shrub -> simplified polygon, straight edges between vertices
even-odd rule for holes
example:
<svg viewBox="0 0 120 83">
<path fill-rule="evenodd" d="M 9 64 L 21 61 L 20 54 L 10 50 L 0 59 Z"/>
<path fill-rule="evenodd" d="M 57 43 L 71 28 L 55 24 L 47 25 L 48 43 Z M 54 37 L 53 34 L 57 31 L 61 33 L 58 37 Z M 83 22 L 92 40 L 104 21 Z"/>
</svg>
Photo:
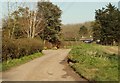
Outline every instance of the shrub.
<svg viewBox="0 0 120 83">
<path fill-rule="evenodd" d="M 43 44 L 41 40 L 35 39 L 26 39 L 28 38 L 21 39 L 17 39 L 11 40 L 13 39 L 6 39 L 8 38 L 4 39 L 6 38 L 3 39 L 2 48 L 2 52 L 3 56 L 2 54 L 2 60 L 5 61 L 8 59 L 19 58 L 25 56 L 30 55 L 37 52 L 41 52 L 43 48 Z"/>
<path fill-rule="evenodd" d="M 47 41 L 45 41 L 45 49 L 50 49 L 54 46 L 51 45 L 53 44 Z"/>
<path fill-rule="evenodd" d="M 9 59 L 7 58 L 12 58 L 12 60 L 15 56 L 14 57 L 15 53 L 15 52 L 17 48 L 17 47 L 13 42 L 13 40 L 9 39 L 3 39 L 2 46 L 2 59 L 3 61 Z"/>
</svg>

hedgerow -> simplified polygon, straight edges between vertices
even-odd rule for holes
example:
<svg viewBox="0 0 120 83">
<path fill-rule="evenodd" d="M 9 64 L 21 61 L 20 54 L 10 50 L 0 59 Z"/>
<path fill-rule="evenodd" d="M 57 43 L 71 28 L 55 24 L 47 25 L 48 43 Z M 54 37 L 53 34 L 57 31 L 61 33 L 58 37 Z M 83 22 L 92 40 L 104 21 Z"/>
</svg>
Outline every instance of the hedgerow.
<svg viewBox="0 0 120 83">
<path fill-rule="evenodd" d="M 8 61 L 6 60 L 11 59 L 20 58 L 21 57 L 30 55 L 37 52 L 41 52 L 43 48 L 43 44 L 41 40 L 37 39 L 30 39 L 26 38 L 22 39 L 14 39 L 4 38 L 2 42 L 2 60 L 4 61 Z"/>
</svg>

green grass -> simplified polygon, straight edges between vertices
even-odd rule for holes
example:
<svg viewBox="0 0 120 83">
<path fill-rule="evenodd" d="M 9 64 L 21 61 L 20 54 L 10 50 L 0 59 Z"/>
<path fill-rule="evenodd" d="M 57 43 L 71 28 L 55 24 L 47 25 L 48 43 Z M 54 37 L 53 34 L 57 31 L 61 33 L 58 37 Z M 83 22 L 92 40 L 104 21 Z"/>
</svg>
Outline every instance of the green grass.
<svg viewBox="0 0 120 83">
<path fill-rule="evenodd" d="M 79 75 L 81 75 L 86 78 L 92 81 L 92 80 L 99 81 L 118 81 L 118 56 L 115 54 L 109 54 L 105 52 L 102 50 L 102 46 L 94 44 L 83 44 L 85 43 L 81 44 L 82 45 L 72 47 L 72 49 L 69 56 L 68 57 L 70 60 L 74 62 L 71 66 Z"/>
<path fill-rule="evenodd" d="M 18 66 L 25 63 L 30 61 L 36 58 L 43 56 L 43 54 L 39 52 L 40 53 L 37 53 L 30 55 L 22 57 L 18 59 L 11 59 L 6 62 L 4 62 L 0 63 L 0 71 L 5 71 L 13 67 Z"/>
</svg>

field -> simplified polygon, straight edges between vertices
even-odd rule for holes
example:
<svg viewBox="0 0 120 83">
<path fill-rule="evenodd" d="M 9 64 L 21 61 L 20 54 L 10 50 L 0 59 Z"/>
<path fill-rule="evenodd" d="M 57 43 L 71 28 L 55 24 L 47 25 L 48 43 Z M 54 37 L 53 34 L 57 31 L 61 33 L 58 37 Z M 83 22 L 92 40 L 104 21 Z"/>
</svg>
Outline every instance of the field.
<svg viewBox="0 0 120 83">
<path fill-rule="evenodd" d="M 118 81 L 118 56 L 116 52 L 115 54 L 116 51 L 113 52 L 115 53 L 111 53 L 110 54 L 108 50 L 107 53 L 105 49 L 109 48 L 110 47 L 100 45 L 92 44 L 84 44 L 84 43 L 77 46 L 73 46 L 71 51 L 68 57 L 68 60 L 72 68 L 80 75 L 91 81 Z M 116 49 L 116 47 L 113 48 Z"/>
</svg>

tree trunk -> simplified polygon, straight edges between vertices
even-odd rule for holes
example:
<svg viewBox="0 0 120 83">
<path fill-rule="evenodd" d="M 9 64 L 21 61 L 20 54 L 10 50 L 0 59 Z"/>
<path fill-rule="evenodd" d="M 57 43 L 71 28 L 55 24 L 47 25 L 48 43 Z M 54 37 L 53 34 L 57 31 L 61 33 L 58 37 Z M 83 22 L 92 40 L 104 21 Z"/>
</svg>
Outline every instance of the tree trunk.
<svg viewBox="0 0 120 83">
<path fill-rule="evenodd" d="M 35 30 L 36 18 L 36 13 L 34 13 L 33 23 L 33 27 L 31 28 L 33 28 L 32 33 L 32 38 L 34 38 L 35 34 Z"/>
<path fill-rule="evenodd" d="M 30 18 L 30 22 L 29 33 L 29 38 L 31 38 L 32 32 L 32 18 Z"/>
<path fill-rule="evenodd" d="M 15 27 L 13 27 L 11 35 L 11 39 L 12 39 L 14 35 L 14 31 Z"/>
<path fill-rule="evenodd" d="M 11 38 L 11 31 L 9 29 L 9 38 Z"/>
<path fill-rule="evenodd" d="M 44 40 L 43 45 L 44 43 L 44 48 L 45 46 L 46 40 Z"/>
</svg>

